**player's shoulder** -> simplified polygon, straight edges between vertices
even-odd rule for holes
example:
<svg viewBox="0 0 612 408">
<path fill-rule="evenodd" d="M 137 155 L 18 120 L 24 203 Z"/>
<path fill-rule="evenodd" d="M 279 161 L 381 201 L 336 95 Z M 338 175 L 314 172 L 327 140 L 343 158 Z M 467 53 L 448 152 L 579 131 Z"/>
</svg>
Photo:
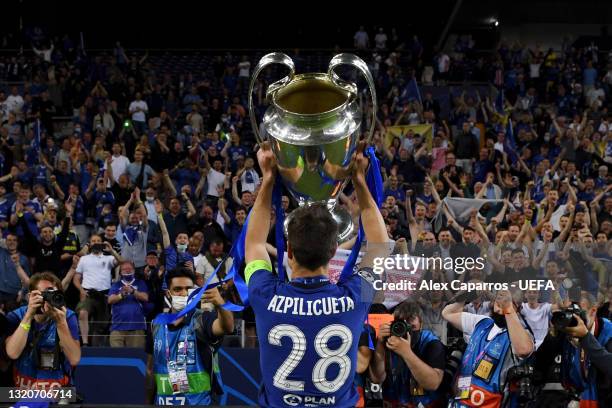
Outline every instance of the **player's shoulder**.
<svg viewBox="0 0 612 408">
<path fill-rule="evenodd" d="M 342 279 L 338 282 L 338 286 L 360 286 L 364 284 L 372 286 L 378 277 L 376 275 L 371 267 L 361 267 L 359 268 L 355 268 L 352 274 L 350 274 L 346 279 Z"/>
<path fill-rule="evenodd" d="M 249 288 L 256 287 L 266 284 L 280 282 L 280 280 L 277 275 L 273 273 L 272 266 L 270 262 L 266 260 L 253 260 L 248 262 L 245 268 L 244 275 Z"/>
</svg>

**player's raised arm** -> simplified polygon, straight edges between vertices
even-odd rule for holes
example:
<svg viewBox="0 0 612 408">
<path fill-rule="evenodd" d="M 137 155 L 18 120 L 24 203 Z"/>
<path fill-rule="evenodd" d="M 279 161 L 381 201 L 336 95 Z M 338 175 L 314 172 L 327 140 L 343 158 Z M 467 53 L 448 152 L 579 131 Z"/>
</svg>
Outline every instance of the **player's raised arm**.
<svg viewBox="0 0 612 408">
<path fill-rule="evenodd" d="M 266 243 L 271 221 L 271 208 L 272 194 L 275 176 L 276 166 L 276 161 L 268 142 L 264 142 L 257 153 L 257 157 L 262 173 L 261 186 L 254 205 L 251 211 L 245 242 L 245 259 L 247 266 L 250 262 L 257 261 L 263 261 L 270 264 L 270 259 L 266 249 Z M 250 277 L 249 268 L 245 272 L 245 278 L 248 283 Z"/>
<path fill-rule="evenodd" d="M 365 143 L 361 143 L 357 149 L 352 176 L 352 181 L 356 192 L 359 205 L 361 212 L 361 217 L 367 241 L 369 246 L 367 255 L 362 259 L 361 266 L 371 266 L 374 257 L 385 256 L 389 254 L 388 245 L 384 245 L 391 241 L 388 235 L 386 227 L 381 213 L 377 205 L 368 188 L 366 181 L 366 173 L 368 166 L 368 160 L 363 153 L 365 147 Z"/>
</svg>

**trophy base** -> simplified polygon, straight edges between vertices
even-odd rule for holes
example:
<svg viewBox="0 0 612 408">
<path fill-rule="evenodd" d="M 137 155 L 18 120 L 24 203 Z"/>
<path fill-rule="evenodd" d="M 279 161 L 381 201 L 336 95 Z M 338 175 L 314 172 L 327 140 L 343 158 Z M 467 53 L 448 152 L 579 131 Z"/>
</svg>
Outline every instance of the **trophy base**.
<svg viewBox="0 0 612 408">
<path fill-rule="evenodd" d="M 338 206 L 335 206 L 329 210 L 331 214 L 338 226 L 338 234 L 337 241 L 339 245 L 350 240 L 357 235 L 357 229 L 349 211 L 342 207 Z M 285 218 L 284 227 L 285 238 L 287 237 L 288 231 L 288 224 L 292 217 L 292 212 Z"/>
</svg>

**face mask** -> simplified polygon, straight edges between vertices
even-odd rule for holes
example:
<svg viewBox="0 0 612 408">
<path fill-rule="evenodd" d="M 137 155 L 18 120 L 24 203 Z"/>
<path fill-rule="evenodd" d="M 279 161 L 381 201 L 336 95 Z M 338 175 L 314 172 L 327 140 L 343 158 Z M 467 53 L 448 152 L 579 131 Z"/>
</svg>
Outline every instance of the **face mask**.
<svg viewBox="0 0 612 408">
<path fill-rule="evenodd" d="M 174 295 L 170 297 L 172 298 L 171 303 L 172 308 L 176 311 L 181 311 L 186 307 L 188 296 L 180 296 Z"/>
<path fill-rule="evenodd" d="M 502 329 L 505 329 L 507 326 L 507 324 L 505 316 L 494 312 L 491 312 L 491 313 L 490 317 L 493 319 L 495 324 Z"/>
<path fill-rule="evenodd" d="M 129 284 L 131 283 L 135 280 L 134 275 L 135 274 L 131 274 L 127 275 L 122 275 L 122 282 L 127 283 L 125 284 Z"/>
<path fill-rule="evenodd" d="M 182 252 L 181 253 L 186 251 L 187 250 L 187 246 L 189 245 L 185 244 L 177 244 L 177 248 L 178 252 Z"/>
<path fill-rule="evenodd" d="M 153 196 L 146 196 L 147 203 L 148 202 L 153 202 L 155 199 L 155 197 Z"/>
</svg>

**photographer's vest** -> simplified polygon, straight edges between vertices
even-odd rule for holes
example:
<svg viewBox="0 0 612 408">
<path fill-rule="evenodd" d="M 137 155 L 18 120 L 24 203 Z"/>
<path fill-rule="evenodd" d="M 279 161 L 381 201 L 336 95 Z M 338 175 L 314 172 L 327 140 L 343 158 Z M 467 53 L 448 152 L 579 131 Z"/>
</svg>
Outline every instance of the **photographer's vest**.
<svg viewBox="0 0 612 408">
<path fill-rule="evenodd" d="M 387 379 L 383 385 L 383 398 L 385 402 L 389 402 L 395 407 L 433 408 L 446 406 L 446 398 L 442 392 L 426 390 L 417 383 L 413 378 L 409 370 L 402 359 L 395 353 L 390 354 L 392 372 L 398 369 L 397 375 L 387 376 Z M 423 356 L 426 346 L 431 342 L 440 340 L 430 330 L 421 330 L 418 346 L 417 356 Z M 391 382 L 391 386 L 387 387 L 389 379 Z"/>
<path fill-rule="evenodd" d="M 185 317 L 186 324 L 174 331 L 168 329 L 168 325 L 157 323 L 157 319 L 152 321 L 153 355 L 154 362 L 153 371 L 156 388 L 155 405 L 211 405 L 211 376 L 205 366 L 201 349 L 202 343 L 198 341 L 195 331 L 195 322 L 198 315 L 192 314 Z M 186 363 L 186 370 L 189 387 L 189 391 L 184 393 L 174 393 L 169 376 L 168 361 L 176 362 L 184 359 Z M 216 364 L 213 360 L 213 371 L 217 372 Z"/>
<path fill-rule="evenodd" d="M 70 386 L 72 382 L 72 368 L 60 349 L 56 323 L 51 320 L 41 325 L 32 321 L 25 348 L 14 364 L 13 377 L 15 386 L 21 388 L 35 388 L 48 389 L 59 386 L 64 387 Z M 22 320 L 27 310 L 27 305 L 13 311 L 18 317 L 18 321 Z M 68 309 L 66 315 L 67 321 L 75 315 L 73 311 Z"/>
<path fill-rule="evenodd" d="M 457 393 L 454 407 L 470 407 L 491 408 L 500 407 L 503 399 L 503 384 L 501 384 L 501 374 L 505 359 L 510 347 L 510 340 L 507 330 L 502 331 L 488 342 L 487 337 L 494 324 L 493 319 L 487 318 L 478 322 L 475 327 L 463 356 L 460 370 L 457 379 Z M 465 391 L 461 392 L 462 384 Z M 469 385 L 469 393 L 467 388 Z"/>
<path fill-rule="evenodd" d="M 580 408 L 596 408 L 600 407 L 597 394 L 597 370 L 593 367 L 589 358 L 583 354 L 584 350 L 580 347 L 573 346 L 569 341 L 565 341 L 563 346 L 561 378 L 564 386 L 580 392 Z M 608 319 L 602 318 L 603 325 L 597 338 L 598 343 L 605 348 L 606 344 L 612 339 L 612 323 Z"/>
</svg>

